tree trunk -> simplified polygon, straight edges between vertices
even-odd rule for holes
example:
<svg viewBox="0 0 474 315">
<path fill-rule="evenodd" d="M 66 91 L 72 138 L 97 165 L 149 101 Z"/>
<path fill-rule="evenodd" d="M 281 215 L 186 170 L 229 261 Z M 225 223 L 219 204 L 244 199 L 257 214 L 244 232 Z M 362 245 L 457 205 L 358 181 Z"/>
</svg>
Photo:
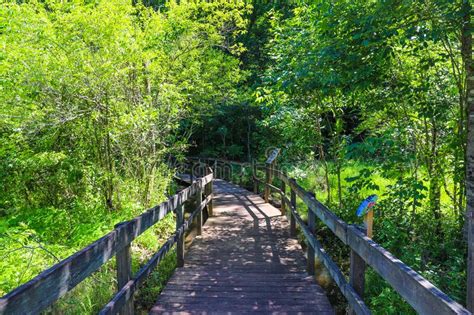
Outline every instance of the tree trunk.
<svg viewBox="0 0 474 315">
<path fill-rule="evenodd" d="M 441 240 L 443 239 L 442 220 L 440 200 L 441 194 L 441 182 L 440 161 L 438 147 L 438 130 L 435 119 L 431 119 L 431 143 L 430 154 L 428 158 L 429 162 L 429 169 L 428 169 L 430 185 L 429 188 L 429 198 L 430 208 L 432 213 L 434 217 L 435 226 L 436 230 L 436 236 Z"/>
<path fill-rule="evenodd" d="M 249 106 L 247 103 L 247 160 L 250 164 L 251 160 L 251 128 L 250 119 Z"/>
<path fill-rule="evenodd" d="M 471 12 L 471 5 L 469 0 L 464 0 L 462 6 L 463 18 L 461 51 L 465 70 L 466 79 L 467 110 L 468 132 L 466 146 L 466 193 L 467 201 L 466 205 L 468 254 L 467 261 L 467 307 L 472 313 L 474 310 L 474 245 L 474 70 L 472 56 Z"/>
<path fill-rule="evenodd" d="M 341 176 L 341 168 L 340 161 L 337 161 L 338 165 L 336 167 L 337 173 L 337 177 L 338 195 L 338 200 L 339 208 L 342 208 L 343 204 L 342 203 L 342 193 Z"/>
<path fill-rule="evenodd" d="M 324 149 L 322 133 L 320 121 L 320 117 L 318 116 L 317 115 L 316 122 L 316 130 L 318 138 L 317 150 L 319 151 L 319 157 L 320 161 L 322 164 L 324 169 L 325 185 L 325 189 L 327 193 L 327 203 L 330 204 L 331 202 L 331 190 L 329 178 L 329 172 L 328 165 L 326 161 Z"/>
</svg>

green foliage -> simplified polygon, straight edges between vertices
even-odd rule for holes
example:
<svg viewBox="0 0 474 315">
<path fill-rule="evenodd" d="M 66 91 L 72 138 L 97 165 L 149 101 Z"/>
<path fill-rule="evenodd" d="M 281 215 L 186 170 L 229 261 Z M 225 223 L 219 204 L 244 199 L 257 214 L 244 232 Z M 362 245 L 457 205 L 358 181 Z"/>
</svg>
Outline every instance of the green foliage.
<svg viewBox="0 0 474 315">
<path fill-rule="evenodd" d="M 128 219 L 164 199 L 172 189 L 172 172 L 165 162 L 170 155 L 201 155 L 246 161 L 262 158 L 269 146 L 283 148 L 278 162 L 340 216 L 350 223 L 361 223 L 353 212 L 360 200 L 375 192 L 380 198 L 376 209 L 375 240 L 460 302 L 465 296 L 464 226 L 467 106 L 466 71 L 458 35 L 464 23 L 461 1 L 317 1 L 295 4 L 234 1 L 58 1 L 10 1 L 0 6 L 0 238 L 1 294 L 26 281 L 42 270 L 108 232 L 115 223 Z M 56 305 L 58 312 L 96 312 L 114 291 L 112 262 Z M 374 273 L 369 270 L 367 300 L 374 313 L 412 313 L 410 307 Z M 174 228 L 171 216 L 140 238 L 134 244 L 135 270 L 145 261 Z M 137 299 L 137 306 L 145 309 L 164 285 L 175 265 L 171 253 Z M 348 252 L 322 227 L 322 241 L 344 270 L 348 267 Z M 246 169 L 242 183 L 249 185 L 250 169 Z"/>
<path fill-rule="evenodd" d="M 182 155 L 188 147 L 189 128 L 182 122 L 186 119 L 199 126 L 205 113 L 216 105 L 237 97 L 236 87 L 245 77 L 237 58 L 243 49 L 237 38 L 245 32 L 246 20 L 244 16 L 249 8 L 244 2 L 215 1 L 211 2 L 171 1 L 164 3 L 158 11 L 144 5 L 121 0 L 105 1 L 53 1 L 10 1 L 0 5 L 0 208 L 0 266 L 2 273 L 0 280 L 0 296 L 30 279 L 41 271 L 85 246 L 112 230 L 116 223 L 130 219 L 163 200 L 171 189 L 172 170 L 165 162 L 170 155 Z M 114 291 L 114 263 L 110 262 L 53 307 L 53 313 L 93 313 L 106 303 Z M 174 229 L 173 217 L 169 217 L 133 242 L 135 269 L 144 263 L 171 234 Z M 159 281 L 151 281 L 150 288 L 144 288 L 144 296 L 158 292 L 174 267 L 170 257 L 159 270 Z M 145 308 L 152 299 L 148 297 L 138 298 L 138 304 Z"/>
</svg>

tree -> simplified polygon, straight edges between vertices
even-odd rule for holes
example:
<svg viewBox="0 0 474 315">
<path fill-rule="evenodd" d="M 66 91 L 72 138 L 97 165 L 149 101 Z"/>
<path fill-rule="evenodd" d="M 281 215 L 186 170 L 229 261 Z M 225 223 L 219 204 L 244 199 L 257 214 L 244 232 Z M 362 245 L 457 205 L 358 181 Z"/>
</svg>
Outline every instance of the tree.
<svg viewBox="0 0 474 315">
<path fill-rule="evenodd" d="M 467 200 L 466 204 L 468 257 L 467 258 L 467 307 L 472 313 L 474 310 L 474 65 L 472 57 L 472 37 L 471 14 L 472 7 L 469 0 L 463 0 L 462 10 L 463 18 L 461 46 L 463 62 L 464 62 L 466 81 L 466 90 L 467 100 L 466 104 L 467 112 L 467 128 L 468 132 L 467 136 L 466 157 L 466 192 Z"/>
</svg>

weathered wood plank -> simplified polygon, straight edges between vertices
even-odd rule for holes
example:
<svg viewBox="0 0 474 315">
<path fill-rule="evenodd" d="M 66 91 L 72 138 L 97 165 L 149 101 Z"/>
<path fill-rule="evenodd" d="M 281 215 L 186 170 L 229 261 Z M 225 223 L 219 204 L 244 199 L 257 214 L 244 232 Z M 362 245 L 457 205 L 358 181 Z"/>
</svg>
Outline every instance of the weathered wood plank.
<svg viewBox="0 0 474 315">
<path fill-rule="evenodd" d="M 276 300 L 280 303 L 288 301 L 289 302 L 297 302 L 299 303 L 309 301 L 307 304 L 316 304 L 320 303 L 315 298 L 314 294 L 307 290 L 298 292 L 292 291 L 279 292 L 277 291 L 239 291 L 209 291 L 187 290 L 183 290 L 179 289 L 171 290 L 168 288 L 160 294 L 164 297 L 188 297 L 191 295 L 198 298 L 226 298 L 249 299 L 253 299 L 257 298 L 259 299 Z"/>
<path fill-rule="evenodd" d="M 271 184 L 266 184 L 270 189 L 271 190 L 276 192 L 281 195 L 282 194 L 283 194 L 281 189 Z"/>
<path fill-rule="evenodd" d="M 196 226 L 197 234 L 199 237 L 202 233 L 202 228 L 203 220 L 202 211 L 199 211 L 196 216 Z M 203 187 L 201 187 L 197 194 L 197 204 L 200 205 L 202 204 L 202 195 L 204 191 Z"/>
<path fill-rule="evenodd" d="M 281 209 L 282 215 L 286 215 L 286 204 L 284 200 L 283 200 L 286 196 L 286 185 L 284 181 L 281 181 L 281 188 L 280 186 L 281 192 Z"/>
<path fill-rule="evenodd" d="M 182 300 L 178 301 L 173 301 L 177 298 L 164 298 L 162 305 L 153 307 L 150 314 L 161 314 L 164 312 L 172 310 L 175 311 L 186 311 L 194 314 L 197 313 L 213 311 L 223 314 L 225 312 L 230 311 L 238 314 L 244 311 L 263 312 L 279 312 L 300 311 L 312 312 L 312 314 L 330 314 L 334 315 L 334 311 L 330 310 L 326 305 L 316 305 L 314 304 L 300 305 L 293 302 L 288 302 L 285 304 L 280 304 L 275 301 L 269 301 L 265 303 L 257 303 L 249 299 L 231 299 L 215 298 L 213 301 L 208 298 L 203 298 L 202 301 L 191 303 L 187 303 Z"/>
<path fill-rule="evenodd" d="M 270 283 L 271 285 L 266 286 L 262 289 L 262 285 L 250 285 L 244 284 L 240 286 L 232 285 L 229 284 L 220 286 L 212 284 L 205 284 L 198 281 L 194 281 L 184 284 L 167 284 L 166 289 L 170 290 L 190 292 L 194 291 L 205 292 L 217 292 L 221 293 L 232 292 L 255 292 L 260 293 L 263 289 L 264 292 L 292 294 L 299 293 L 303 293 L 308 292 L 308 288 L 315 284 L 309 283 L 304 285 L 298 284 L 289 284 L 283 285 L 279 282 Z M 311 296 L 314 296 L 314 293 L 310 292 Z"/>
<path fill-rule="evenodd" d="M 271 182 L 271 173 L 270 168 L 268 165 L 265 170 L 265 178 L 264 195 L 264 199 L 267 204 L 269 201 L 270 190 Z"/>
<path fill-rule="evenodd" d="M 311 278 L 305 273 L 297 272 L 299 273 L 287 273 L 273 274 L 269 273 L 265 274 L 261 274 L 256 272 L 234 272 L 236 271 L 227 272 L 217 271 L 219 272 L 205 271 L 195 271 L 191 270 L 185 271 L 181 271 L 179 267 L 175 274 L 175 279 L 187 279 L 193 277 L 197 277 L 200 279 L 210 281 L 216 280 L 217 281 L 226 281 L 239 280 L 244 278 L 248 273 L 253 274 L 252 278 L 256 281 L 284 280 L 301 282 L 306 276 L 311 282 Z"/>
<path fill-rule="evenodd" d="M 314 294 L 312 299 L 308 299 L 308 296 L 301 297 L 301 294 L 290 295 L 274 297 L 265 295 L 257 294 L 248 295 L 235 293 L 229 296 L 214 293 L 208 294 L 194 294 L 191 300 L 188 295 L 177 292 L 171 293 L 163 292 L 160 297 L 160 300 L 164 303 L 170 302 L 177 303 L 195 304 L 204 303 L 210 303 L 218 301 L 220 303 L 229 303 L 235 302 L 235 304 L 246 303 L 258 303 L 263 305 L 268 304 L 278 304 L 284 306 L 291 306 L 296 304 L 297 307 L 306 307 L 310 306 L 311 308 L 316 309 L 320 306 L 320 301 L 316 300 Z"/>
</svg>

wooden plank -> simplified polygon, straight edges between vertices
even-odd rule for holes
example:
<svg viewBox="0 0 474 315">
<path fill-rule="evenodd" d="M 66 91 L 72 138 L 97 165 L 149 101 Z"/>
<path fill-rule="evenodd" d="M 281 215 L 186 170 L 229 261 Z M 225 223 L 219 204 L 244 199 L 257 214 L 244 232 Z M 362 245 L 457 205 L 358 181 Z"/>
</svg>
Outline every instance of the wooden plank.
<svg viewBox="0 0 474 315">
<path fill-rule="evenodd" d="M 238 279 L 226 281 L 221 281 L 201 279 L 193 279 L 191 277 L 184 279 L 170 279 L 167 284 L 180 285 L 178 286 L 187 285 L 211 285 L 215 287 L 240 287 L 244 286 L 246 287 L 250 286 L 263 288 L 264 287 L 286 287 L 284 286 L 295 287 L 295 286 L 304 287 L 310 291 L 315 291 L 311 284 L 315 284 L 311 281 L 281 281 L 276 280 L 272 281 L 265 281 L 261 279 L 257 279 L 254 281 L 249 281 L 249 279 Z"/>
<path fill-rule="evenodd" d="M 180 311 L 197 312 L 207 314 L 211 310 L 218 310 L 220 311 L 225 308 L 237 313 L 244 311 L 276 312 L 277 311 L 283 312 L 294 311 L 311 311 L 315 314 L 334 314 L 329 305 L 321 304 L 315 304 L 311 303 L 305 304 L 295 304 L 295 301 L 285 300 L 283 304 L 273 300 L 267 301 L 255 301 L 255 299 L 231 299 L 215 298 L 211 300 L 210 298 L 196 298 L 196 301 L 188 302 L 184 298 L 172 297 L 163 297 L 163 308 L 156 307 L 152 308 L 150 314 L 162 314 L 160 313 L 167 310 Z M 156 311 L 161 308 L 160 312 Z"/>
<path fill-rule="evenodd" d="M 225 285 L 219 286 L 212 284 L 208 284 L 202 283 L 198 281 L 194 281 L 186 284 L 166 284 L 166 290 L 194 291 L 211 292 L 262 292 L 262 286 L 251 285 L 245 284 L 239 286 L 235 285 Z M 275 282 L 274 285 L 269 285 L 264 287 L 265 292 L 287 293 L 292 294 L 296 292 L 308 292 L 308 287 L 311 288 L 316 285 L 309 283 L 305 283 L 304 285 L 292 284 L 293 285 Z M 311 291 L 311 295 L 315 294 Z"/>
<path fill-rule="evenodd" d="M 285 203 L 284 199 L 286 196 L 286 185 L 284 181 L 281 181 L 281 188 L 280 186 L 281 192 L 281 209 L 282 215 L 286 215 L 286 201 Z"/>
<path fill-rule="evenodd" d="M 176 297 L 188 297 L 190 296 L 194 297 L 225 298 L 237 298 L 241 299 L 246 298 L 279 300 L 280 303 L 289 298 L 293 301 L 300 303 L 308 301 L 314 301 L 314 305 L 320 303 L 315 298 L 314 294 L 307 290 L 298 292 L 292 291 L 268 291 L 264 290 L 249 292 L 251 291 L 237 291 L 231 290 L 223 291 L 187 290 L 176 289 L 172 290 L 166 287 L 166 290 L 161 293 L 161 296 Z"/>
<path fill-rule="evenodd" d="M 199 277 L 199 279 L 207 280 L 211 280 L 215 279 L 221 281 L 227 281 L 243 279 L 245 277 L 249 274 L 253 274 L 252 277 L 255 281 L 262 280 L 267 281 L 276 279 L 277 280 L 301 281 L 305 279 L 309 275 L 300 272 L 296 273 L 288 273 L 272 274 L 270 273 L 262 274 L 255 272 L 218 271 L 214 272 L 210 271 L 197 271 L 190 270 L 184 271 L 179 268 L 175 273 L 176 278 L 183 277 L 181 278 L 195 277 Z M 306 280 L 312 280 L 310 278 Z"/>
<path fill-rule="evenodd" d="M 213 216 L 213 200 L 212 202 L 213 196 L 213 185 L 211 180 L 209 183 L 205 184 L 205 194 L 206 198 L 210 198 L 210 200 L 207 205 L 208 218 Z M 206 167 L 207 175 L 213 174 L 212 171 L 212 170 L 208 165 L 207 169 Z"/>
<path fill-rule="evenodd" d="M 279 264 L 271 263 L 269 264 L 260 264 L 253 268 L 251 266 L 247 266 L 231 265 L 227 268 L 220 268 L 219 270 L 230 272 L 253 272 L 263 274 L 268 274 L 266 273 L 275 274 L 280 273 L 285 274 L 290 273 L 301 272 L 301 264 L 289 266 L 285 264 Z M 188 270 L 199 271 L 201 270 L 205 271 L 209 268 L 205 265 L 201 265 L 187 264 L 180 270 L 184 271 Z M 188 253 L 193 249 L 192 247 Z"/>
<path fill-rule="evenodd" d="M 280 194 L 281 195 L 283 194 L 282 190 L 279 188 L 271 184 L 266 184 L 271 190 L 276 192 Z"/>
<path fill-rule="evenodd" d="M 161 295 L 160 298 L 163 303 L 170 302 L 184 302 L 189 304 L 205 302 L 212 302 L 212 300 L 218 300 L 222 302 L 231 302 L 244 303 L 248 302 L 265 303 L 270 302 L 282 305 L 294 305 L 294 303 L 304 304 L 305 308 L 307 306 L 318 307 L 320 303 L 317 299 L 314 299 L 314 295 L 309 294 L 303 295 L 301 293 L 293 295 L 283 295 L 275 296 L 275 294 L 263 294 L 262 292 L 246 293 L 247 292 L 238 293 L 234 292 L 230 294 L 223 294 L 214 292 L 212 293 L 205 293 L 195 292 L 190 298 L 188 292 L 183 292 L 177 291 L 169 292 L 165 290 Z"/>
<path fill-rule="evenodd" d="M 121 289 L 112 299 L 112 300 L 98 313 L 102 315 L 109 314 L 116 314 L 125 304 L 128 300 L 132 298 L 134 293 L 138 287 L 146 278 L 156 267 L 163 258 L 169 251 L 177 240 L 177 236 L 175 235 L 169 239 L 160 249 L 148 262 L 147 264 L 140 269 L 134 279 L 128 281 Z"/>
<path fill-rule="evenodd" d="M 199 211 L 196 216 L 196 226 L 197 234 L 199 237 L 202 233 L 202 226 L 203 222 L 202 211 Z M 203 188 L 201 188 L 197 193 L 197 201 L 198 205 L 201 205 L 203 200 L 202 201 Z"/>
<path fill-rule="evenodd" d="M 256 164 L 257 163 L 253 162 L 252 170 L 253 188 L 253 192 L 256 194 L 258 194 L 258 180 L 256 179 L 257 173 L 257 169 Z"/>
</svg>

